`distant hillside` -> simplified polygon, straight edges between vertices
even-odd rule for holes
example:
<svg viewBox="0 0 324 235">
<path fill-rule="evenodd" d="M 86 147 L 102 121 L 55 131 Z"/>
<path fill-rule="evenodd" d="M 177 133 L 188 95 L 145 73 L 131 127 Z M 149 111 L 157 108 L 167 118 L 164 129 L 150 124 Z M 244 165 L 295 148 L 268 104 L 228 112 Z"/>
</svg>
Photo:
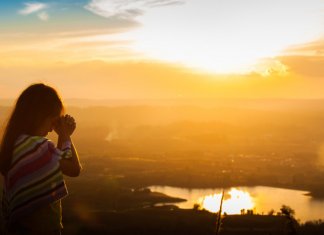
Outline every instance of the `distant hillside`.
<svg viewBox="0 0 324 235">
<path fill-rule="evenodd" d="M 176 99 L 87 99 L 69 98 L 64 100 L 66 105 L 72 107 L 80 107 L 103 106 L 136 106 L 140 105 L 151 106 L 179 106 L 183 105 L 187 106 L 214 107 L 238 107 L 242 108 L 265 109 L 296 109 L 305 108 L 310 109 L 315 108 L 320 109 L 324 109 L 324 99 L 201 99 L 203 98 L 195 99 L 184 99 L 180 98 Z M 10 106 L 15 103 L 15 99 L 0 99 L 0 106 Z"/>
</svg>

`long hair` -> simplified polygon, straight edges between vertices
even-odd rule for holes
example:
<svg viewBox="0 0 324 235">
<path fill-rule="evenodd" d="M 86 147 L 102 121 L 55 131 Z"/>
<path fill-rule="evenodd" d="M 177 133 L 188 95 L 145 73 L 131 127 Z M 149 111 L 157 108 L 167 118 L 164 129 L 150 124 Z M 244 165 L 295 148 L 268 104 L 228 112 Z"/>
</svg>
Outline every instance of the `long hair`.
<svg viewBox="0 0 324 235">
<path fill-rule="evenodd" d="M 13 110 L 3 134 L 0 149 L 0 171 L 4 176 L 10 168 L 13 152 L 15 140 L 22 134 L 34 135 L 35 131 L 43 124 L 46 118 L 60 114 L 63 108 L 63 104 L 57 92 L 53 88 L 40 83 L 38 84 L 34 84 L 25 89 L 19 97 Z"/>
</svg>

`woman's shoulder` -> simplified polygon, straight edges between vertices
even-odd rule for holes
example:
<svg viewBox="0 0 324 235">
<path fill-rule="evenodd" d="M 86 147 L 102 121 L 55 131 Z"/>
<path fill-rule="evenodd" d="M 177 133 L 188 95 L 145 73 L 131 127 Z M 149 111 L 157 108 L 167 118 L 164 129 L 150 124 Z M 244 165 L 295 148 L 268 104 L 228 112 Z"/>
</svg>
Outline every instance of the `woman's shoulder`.
<svg viewBox="0 0 324 235">
<path fill-rule="evenodd" d="M 44 144 L 48 142 L 50 140 L 43 136 L 36 136 L 24 134 L 22 134 L 17 138 L 15 142 L 14 147 L 15 150 L 20 149 L 30 148 L 32 146 L 39 146 Z"/>
<path fill-rule="evenodd" d="M 41 141 L 48 141 L 50 140 L 43 136 L 32 135 L 22 134 L 20 135 L 19 135 L 15 143 L 15 145 L 19 145 L 29 143 Z"/>
<path fill-rule="evenodd" d="M 36 136 L 23 134 L 18 137 L 15 143 L 13 151 L 12 164 L 13 165 L 14 165 L 23 159 L 38 159 L 38 156 L 42 155 L 50 149 L 49 144 L 50 140 L 45 137 L 41 136 Z"/>
</svg>

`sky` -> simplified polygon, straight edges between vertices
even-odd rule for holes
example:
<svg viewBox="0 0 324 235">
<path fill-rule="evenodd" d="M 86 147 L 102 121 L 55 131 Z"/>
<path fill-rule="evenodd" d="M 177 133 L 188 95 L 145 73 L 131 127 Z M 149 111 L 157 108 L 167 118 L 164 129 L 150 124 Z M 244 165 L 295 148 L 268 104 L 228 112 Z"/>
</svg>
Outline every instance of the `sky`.
<svg viewBox="0 0 324 235">
<path fill-rule="evenodd" d="M 150 99 L 175 98 L 324 98 L 324 49 L 324 0 L 131 0 L 68 0 L 38 1 L 0 0 L 0 98 L 14 98 L 28 85 L 35 82 L 44 82 L 55 87 L 67 98 L 108 99 Z"/>
</svg>

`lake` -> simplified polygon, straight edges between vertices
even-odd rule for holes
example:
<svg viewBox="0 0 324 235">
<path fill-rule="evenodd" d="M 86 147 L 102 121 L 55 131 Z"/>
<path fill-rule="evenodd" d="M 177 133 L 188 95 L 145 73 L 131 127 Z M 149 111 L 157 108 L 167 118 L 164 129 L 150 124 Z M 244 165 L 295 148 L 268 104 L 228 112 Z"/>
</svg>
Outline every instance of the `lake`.
<svg viewBox="0 0 324 235">
<path fill-rule="evenodd" d="M 271 187 L 258 186 L 254 187 L 236 187 L 225 189 L 225 192 L 223 204 L 223 212 L 230 214 L 240 214 L 242 209 L 247 210 L 253 210 L 254 213 L 265 214 L 272 210 L 278 212 L 283 204 L 288 206 L 295 210 L 295 217 L 302 222 L 313 220 L 324 219 L 324 200 L 314 200 L 311 196 L 305 195 L 309 192 L 305 191 L 277 188 Z M 222 193 L 222 189 L 218 188 L 210 189 L 193 189 L 163 186 L 150 186 L 151 191 L 161 192 L 170 196 L 183 198 L 188 201 L 174 204 L 181 208 L 193 208 L 194 203 L 198 203 L 203 208 L 212 212 L 216 212 L 219 210 Z"/>
</svg>

